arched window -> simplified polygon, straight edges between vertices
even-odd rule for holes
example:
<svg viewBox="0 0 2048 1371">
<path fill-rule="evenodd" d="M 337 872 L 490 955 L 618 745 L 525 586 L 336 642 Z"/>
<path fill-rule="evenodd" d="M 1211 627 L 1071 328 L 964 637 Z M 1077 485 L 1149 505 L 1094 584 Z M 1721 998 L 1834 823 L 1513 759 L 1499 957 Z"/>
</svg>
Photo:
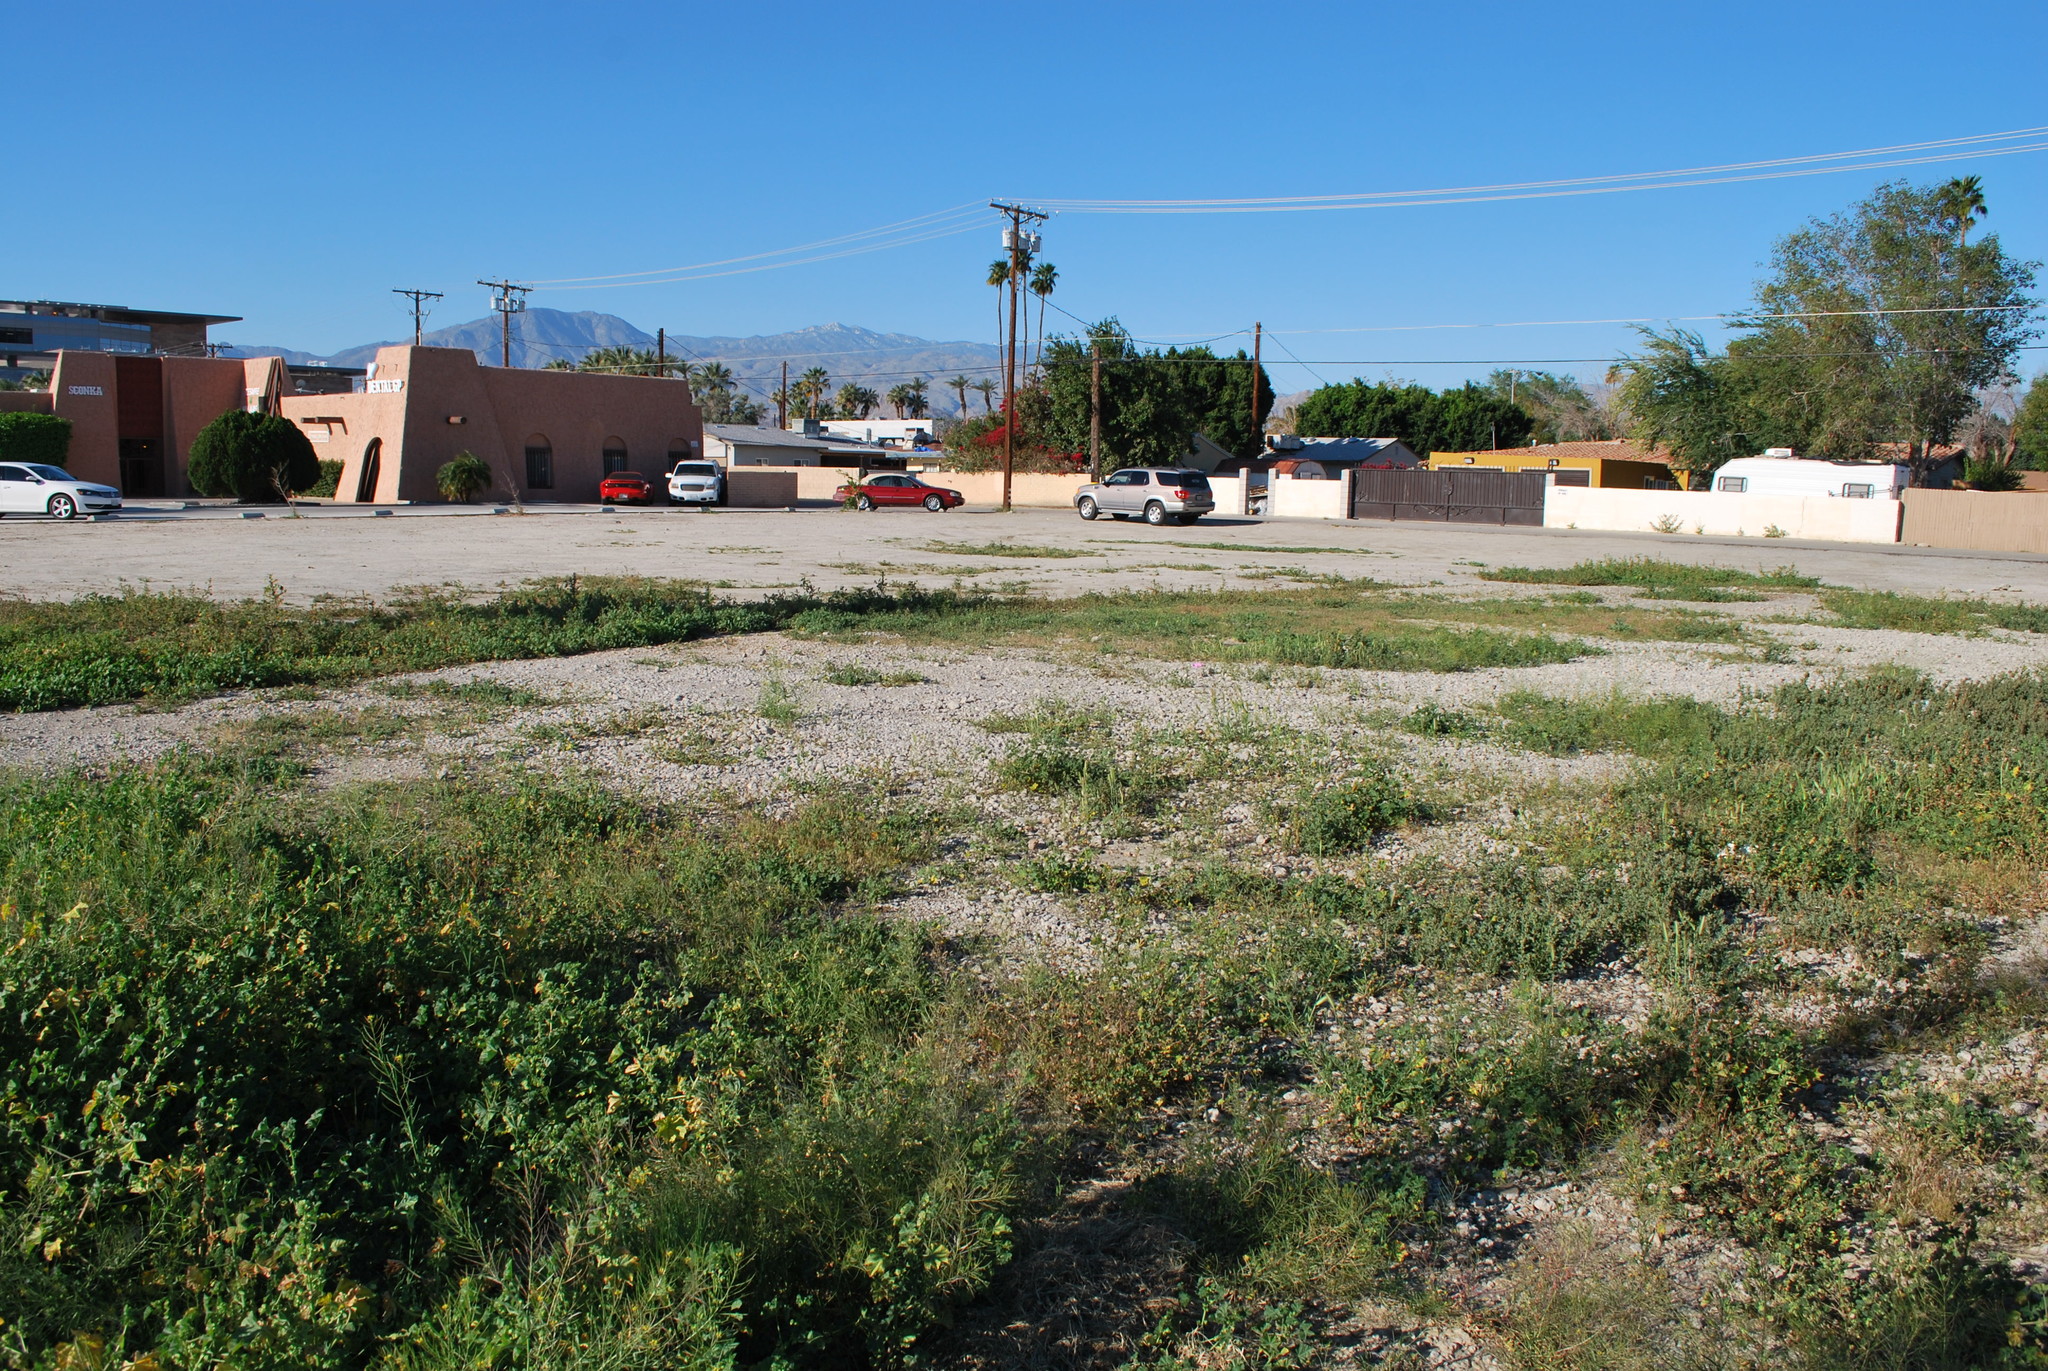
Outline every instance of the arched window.
<svg viewBox="0 0 2048 1371">
<path fill-rule="evenodd" d="M 372 436 L 366 445 L 356 486 L 355 499 L 357 503 L 374 502 L 380 475 L 381 438 Z"/>
<path fill-rule="evenodd" d="M 606 476 L 626 470 L 628 465 L 628 451 L 623 440 L 615 436 L 605 439 L 602 451 L 602 474 Z"/>
<path fill-rule="evenodd" d="M 542 490 L 553 490 L 552 447 L 545 435 L 537 434 L 528 439 L 525 446 L 526 484 L 529 489 Z"/>
</svg>

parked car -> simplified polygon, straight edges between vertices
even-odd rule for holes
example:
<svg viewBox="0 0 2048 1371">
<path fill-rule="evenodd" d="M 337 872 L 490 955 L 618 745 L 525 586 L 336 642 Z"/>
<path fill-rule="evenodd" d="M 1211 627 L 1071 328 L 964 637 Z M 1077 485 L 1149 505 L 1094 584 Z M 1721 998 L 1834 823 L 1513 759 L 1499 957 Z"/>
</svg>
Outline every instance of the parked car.
<svg viewBox="0 0 2048 1371">
<path fill-rule="evenodd" d="M 59 467 L 34 463 L 0 463 L 0 514 L 45 514 L 60 520 L 69 520 L 81 513 L 100 513 L 121 509 L 122 495 L 118 489 L 76 479 Z"/>
<path fill-rule="evenodd" d="M 1074 505 L 1083 520 L 1092 520 L 1105 513 L 1118 520 L 1141 514 L 1149 524 L 1163 525 L 1171 521 L 1189 525 L 1216 508 L 1206 473 L 1180 468 L 1126 468 L 1113 472 L 1101 482 L 1085 484 L 1075 492 Z"/>
<path fill-rule="evenodd" d="M 599 495 L 601 503 L 652 503 L 653 489 L 647 478 L 637 472 L 623 471 L 605 476 L 601 482 Z"/>
<path fill-rule="evenodd" d="M 679 461 L 668 476 L 667 491 L 671 503 L 692 504 L 706 509 L 726 501 L 725 474 L 718 462 L 706 460 Z"/>
<path fill-rule="evenodd" d="M 849 482 L 836 489 L 834 498 L 842 502 L 852 500 L 860 510 L 870 510 L 883 506 L 921 506 L 929 511 L 938 512 L 964 505 L 964 497 L 959 491 L 925 484 L 917 476 L 901 473 L 878 473 L 858 482 Z"/>
</svg>

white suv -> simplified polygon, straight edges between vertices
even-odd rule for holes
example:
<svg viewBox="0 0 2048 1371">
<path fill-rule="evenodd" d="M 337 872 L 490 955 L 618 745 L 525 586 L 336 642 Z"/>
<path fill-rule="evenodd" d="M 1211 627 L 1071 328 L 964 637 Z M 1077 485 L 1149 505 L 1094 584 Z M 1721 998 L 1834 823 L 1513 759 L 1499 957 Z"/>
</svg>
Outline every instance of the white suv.
<svg viewBox="0 0 2048 1371">
<path fill-rule="evenodd" d="M 686 460 L 677 463 L 668 477 L 667 490 L 671 503 L 698 505 L 702 509 L 725 502 L 724 473 L 719 464 L 708 460 Z"/>
</svg>

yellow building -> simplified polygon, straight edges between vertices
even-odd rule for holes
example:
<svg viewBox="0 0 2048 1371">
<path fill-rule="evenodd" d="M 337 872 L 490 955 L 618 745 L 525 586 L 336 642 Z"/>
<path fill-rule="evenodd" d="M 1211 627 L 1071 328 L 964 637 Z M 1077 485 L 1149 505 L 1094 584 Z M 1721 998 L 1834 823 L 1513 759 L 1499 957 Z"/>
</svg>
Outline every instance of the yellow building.
<svg viewBox="0 0 2048 1371">
<path fill-rule="evenodd" d="M 1571 442 L 1469 452 L 1433 452 L 1426 460 L 1427 467 L 1438 470 L 1456 469 L 1559 473 L 1557 484 L 1640 490 L 1681 488 L 1670 466 L 1627 440 L 1616 440 Z"/>
</svg>

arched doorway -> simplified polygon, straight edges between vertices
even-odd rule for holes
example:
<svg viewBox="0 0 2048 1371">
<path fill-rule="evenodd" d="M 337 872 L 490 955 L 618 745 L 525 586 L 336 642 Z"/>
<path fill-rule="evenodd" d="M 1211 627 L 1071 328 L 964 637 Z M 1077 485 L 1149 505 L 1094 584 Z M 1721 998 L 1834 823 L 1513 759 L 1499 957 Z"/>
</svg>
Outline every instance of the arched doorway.
<svg viewBox="0 0 2048 1371">
<path fill-rule="evenodd" d="M 372 436 L 365 448 L 355 492 L 355 503 L 367 503 L 374 501 L 380 476 L 381 454 L 381 438 Z"/>
<path fill-rule="evenodd" d="M 602 475 L 608 476 L 628 469 L 629 455 L 625 442 L 616 436 L 605 438 L 602 450 Z"/>
<path fill-rule="evenodd" d="M 551 444 L 545 435 L 535 434 L 527 440 L 525 447 L 526 484 L 529 489 L 540 490 L 552 490 L 554 486 Z"/>
</svg>

